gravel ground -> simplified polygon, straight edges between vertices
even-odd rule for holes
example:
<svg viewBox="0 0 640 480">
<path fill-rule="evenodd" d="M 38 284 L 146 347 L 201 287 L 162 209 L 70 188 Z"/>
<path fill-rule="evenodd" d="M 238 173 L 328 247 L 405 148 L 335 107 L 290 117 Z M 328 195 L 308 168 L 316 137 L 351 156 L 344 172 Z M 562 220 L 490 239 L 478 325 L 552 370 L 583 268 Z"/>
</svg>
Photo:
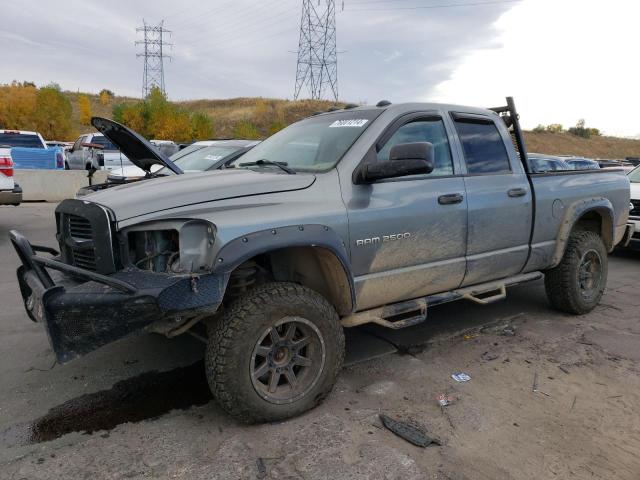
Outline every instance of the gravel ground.
<svg viewBox="0 0 640 480">
<path fill-rule="evenodd" d="M 398 332 L 369 327 L 348 331 L 347 362 L 333 394 L 320 407 L 296 419 L 276 424 L 245 426 L 232 421 L 211 401 L 201 369 L 202 344 L 187 335 L 171 341 L 151 334 L 127 338 L 66 365 L 55 365 L 44 332 L 24 315 L 14 276 L 17 260 L 5 236 L 10 228 L 18 228 L 36 243 L 54 245 L 53 204 L 28 204 L 15 208 L 0 207 L 0 300 L 3 310 L 0 334 L 0 479 L 81 478 L 153 478 L 216 479 L 239 478 L 336 479 L 340 478 L 437 479 L 526 479 L 537 478 L 640 479 L 640 336 L 638 284 L 640 253 L 619 253 L 610 257 L 609 285 L 602 304 L 586 316 L 567 316 L 549 309 L 541 281 L 513 288 L 505 301 L 484 307 L 460 302 L 434 308 L 425 324 Z M 443 445 L 417 448 L 382 427 L 378 418 L 380 412 L 420 427 Z M 462 371 L 472 380 L 457 384 L 450 374 Z M 435 399 L 442 393 L 453 402 L 442 408 Z"/>
</svg>

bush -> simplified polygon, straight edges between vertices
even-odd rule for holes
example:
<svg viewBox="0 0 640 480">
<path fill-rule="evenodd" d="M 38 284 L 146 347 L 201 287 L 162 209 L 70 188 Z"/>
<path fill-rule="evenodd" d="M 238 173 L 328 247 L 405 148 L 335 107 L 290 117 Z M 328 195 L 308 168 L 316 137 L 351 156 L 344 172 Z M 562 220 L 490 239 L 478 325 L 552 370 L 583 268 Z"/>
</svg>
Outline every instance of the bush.
<svg viewBox="0 0 640 480">
<path fill-rule="evenodd" d="M 538 133 L 543 133 L 547 131 L 545 126 L 541 124 L 540 124 L 534 128 L 533 131 L 533 132 Z"/>
<path fill-rule="evenodd" d="M 247 120 L 242 120 L 235 125 L 233 134 L 234 138 L 243 139 L 258 139 L 261 137 L 260 133 L 256 127 L 251 121 Z"/>
<path fill-rule="evenodd" d="M 87 95 L 79 95 L 78 98 L 79 117 L 81 125 L 90 125 L 90 122 L 92 115 L 91 107 L 89 99 Z"/>
<path fill-rule="evenodd" d="M 562 133 L 564 130 L 562 125 L 560 124 L 549 124 L 546 128 L 547 131 L 551 133 Z"/>
</svg>

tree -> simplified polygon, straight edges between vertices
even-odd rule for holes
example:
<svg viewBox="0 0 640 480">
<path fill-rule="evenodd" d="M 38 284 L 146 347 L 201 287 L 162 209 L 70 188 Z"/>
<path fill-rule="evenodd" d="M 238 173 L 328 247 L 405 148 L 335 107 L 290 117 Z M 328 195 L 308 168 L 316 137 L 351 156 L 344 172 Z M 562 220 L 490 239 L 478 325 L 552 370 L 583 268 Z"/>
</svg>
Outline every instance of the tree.
<svg viewBox="0 0 640 480">
<path fill-rule="evenodd" d="M 90 125 L 92 114 L 91 107 L 89 99 L 87 95 L 78 95 L 78 102 L 80 122 L 83 125 Z"/>
<path fill-rule="evenodd" d="M 212 138 L 214 134 L 213 123 L 210 117 L 206 114 L 202 112 L 196 112 L 191 115 L 190 123 L 191 122 L 192 135 L 191 139 L 196 140 L 204 140 Z"/>
<path fill-rule="evenodd" d="M 71 103 L 65 95 L 60 90 L 56 84 L 52 84 L 38 90 L 36 97 L 36 109 L 37 113 L 36 122 L 37 129 L 46 139 L 59 139 L 68 138 L 71 133 L 71 120 L 72 108 Z"/>
<path fill-rule="evenodd" d="M 99 93 L 99 97 L 100 101 L 101 104 L 106 106 L 107 105 L 111 102 L 114 97 L 114 93 L 110 90 L 106 89 L 102 89 Z"/>
<path fill-rule="evenodd" d="M 560 124 L 549 124 L 546 128 L 547 131 L 551 133 L 562 133 L 564 130 L 562 125 Z"/>
<path fill-rule="evenodd" d="M 14 81 L 9 85 L 0 85 L 0 128 L 36 130 L 36 106 L 37 90 L 35 86 Z"/>
</svg>

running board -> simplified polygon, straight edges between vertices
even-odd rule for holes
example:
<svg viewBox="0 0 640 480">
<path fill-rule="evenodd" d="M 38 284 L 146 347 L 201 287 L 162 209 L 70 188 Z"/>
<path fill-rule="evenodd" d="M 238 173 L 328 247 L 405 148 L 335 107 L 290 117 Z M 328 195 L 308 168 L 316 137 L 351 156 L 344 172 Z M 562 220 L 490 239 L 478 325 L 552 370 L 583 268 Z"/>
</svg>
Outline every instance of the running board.
<svg viewBox="0 0 640 480">
<path fill-rule="evenodd" d="M 441 294 L 436 294 L 421 298 L 401 302 L 359 312 L 342 318 L 341 322 L 344 327 L 353 327 L 369 323 L 374 323 L 387 328 L 396 329 L 404 328 L 424 322 L 427 318 L 427 306 L 433 306 L 457 300 L 464 299 L 483 305 L 489 304 L 506 298 L 506 288 L 518 284 L 537 280 L 543 277 L 542 272 L 533 272 L 486 283 L 462 288 Z"/>
</svg>

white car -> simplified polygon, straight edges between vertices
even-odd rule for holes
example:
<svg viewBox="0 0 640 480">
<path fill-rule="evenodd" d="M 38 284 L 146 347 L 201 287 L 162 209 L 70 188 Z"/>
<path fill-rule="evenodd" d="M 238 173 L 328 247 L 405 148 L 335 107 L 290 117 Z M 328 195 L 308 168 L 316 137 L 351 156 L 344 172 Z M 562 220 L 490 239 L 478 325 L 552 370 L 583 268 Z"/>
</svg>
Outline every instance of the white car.
<svg viewBox="0 0 640 480">
<path fill-rule="evenodd" d="M 11 148 L 0 148 L 0 205 L 12 205 L 16 206 L 20 204 L 22 200 L 22 189 L 14 182 L 13 173 L 14 164 L 11 155 Z"/>
<path fill-rule="evenodd" d="M 631 239 L 630 246 L 635 247 L 640 247 L 640 166 L 638 166 L 628 174 L 628 176 L 630 183 L 630 200 L 633 207 L 630 211 L 629 216 L 629 221 L 635 223 L 635 231 Z"/>
</svg>

